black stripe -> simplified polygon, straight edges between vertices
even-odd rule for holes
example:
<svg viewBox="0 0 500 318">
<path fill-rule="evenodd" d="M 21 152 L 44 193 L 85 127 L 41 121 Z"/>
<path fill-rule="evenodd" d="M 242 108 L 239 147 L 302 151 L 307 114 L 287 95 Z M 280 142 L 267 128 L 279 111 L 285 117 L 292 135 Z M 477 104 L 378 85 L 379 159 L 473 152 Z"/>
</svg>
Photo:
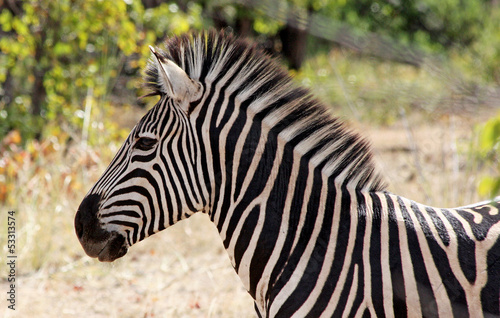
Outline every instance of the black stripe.
<svg viewBox="0 0 500 318">
<path fill-rule="evenodd" d="M 256 225 L 258 221 L 261 207 L 258 205 L 253 208 L 244 221 L 241 231 L 238 236 L 236 241 L 234 253 L 235 267 L 236 272 L 240 271 L 239 270 L 240 262 L 249 244 Z M 255 291 L 249 293 L 255 298 Z"/>
<path fill-rule="evenodd" d="M 371 297 L 375 312 L 377 317 L 384 317 L 386 316 L 383 304 L 384 297 L 392 295 L 384 295 L 382 276 L 383 276 L 381 258 L 381 252 L 382 248 L 389 248 L 386 246 L 381 246 L 387 242 L 381 243 L 381 226 L 383 215 L 382 208 L 379 196 L 374 193 L 370 193 L 370 197 L 372 201 L 372 226 L 370 240 L 369 244 L 370 244 L 369 250 L 371 277 Z M 384 218 L 383 222 L 388 222 Z"/>
<path fill-rule="evenodd" d="M 407 239 L 414 275 L 416 282 L 423 316 L 429 314 L 427 313 L 438 312 L 435 298 L 425 266 L 424 260 L 421 251 L 421 249 L 416 230 L 408 210 L 400 197 L 397 200 L 405 222 Z"/>
<path fill-rule="evenodd" d="M 365 278 L 366 274 L 365 269 L 365 265 L 363 259 L 363 250 L 370 247 L 365 246 L 364 241 L 366 233 L 366 214 L 368 213 L 364 196 L 358 192 L 356 193 L 357 211 L 353 211 L 352 213 L 358 213 L 354 247 L 351 258 L 351 266 L 358 265 L 357 280 L 357 285 L 353 291 L 356 295 L 352 304 L 350 316 L 354 316 L 362 303 L 364 299 Z"/>
<path fill-rule="evenodd" d="M 167 192 L 166 193 L 167 189 L 166 182 L 164 173 L 159 164 L 155 164 L 154 163 L 153 168 L 157 172 L 161 179 L 162 188 L 165 193 L 165 200 L 164 202 L 167 207 L 166 214 L 168 215 L 169 221 L 168 225 L 173 225 L 174 223 L 172 218 L 173 206 L 169 196 Z M 159 216 L 159 226 L 158 231 L 160 231 L 166 228 L 165 223 L 165 213 L 160 213 Z"/>
<path fill-rule="evenodd" d="M 449 246 L 450 242 L 450 237 L 444 223 L 440 217 L 439 217 L 434 209 L 430 207 L 426 207 L 425 209 L 426 211 L 428 216 L 430 216 L 437 230 L 439 236 L 441 240 L 445 246 Z"/>
<path fill-rule="evenodd" d="M 406 292 L 404 286 L 404 281 L 402 269 L 402 264 L 400 248 L 399 231 L 398 217 L 395 212 L 395 207 L 391 197 L 387 194 L 385 194 L 385 199 L 387 203 L 387 207 L 389 220 L 389 247 L 390 267 L 393 296 L 393 305 L 395 317 L 407 317 L 406 296 Z"/>
<path fill-rule="evenodd" d="M 116 216 L 121 216 L 121 215 L 129 217 L 137 218 L 141 218 L 141 216 L 140 214 L 133 210 L 119 210 L 121 211 L 114 212 L 110 212 L 105 214 L 100 217 L 103 219 L 104 219 Z M 139 203 L 134 205 L 138 205 L 139 207 Z M 115 206 L 115 204 L 112 205 Z"/>
</svg>

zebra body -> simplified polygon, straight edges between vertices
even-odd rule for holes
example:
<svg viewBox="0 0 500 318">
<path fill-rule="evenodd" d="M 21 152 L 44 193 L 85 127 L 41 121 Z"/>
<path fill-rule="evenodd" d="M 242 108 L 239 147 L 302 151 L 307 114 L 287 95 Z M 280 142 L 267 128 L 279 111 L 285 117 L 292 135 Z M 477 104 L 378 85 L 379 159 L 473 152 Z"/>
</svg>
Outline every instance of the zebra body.
<svg viewBox="0 0 500 318">
<path fill-rule="evenodd" d="M 133 244 L 197 212 L 206 213 L 216 226 L 233 265 L 244 285 L 254 299 L 258 315 L 264 317 L 403 317 L 494 317 L 499 315 L 500 281 L 500 204 L 495 202 L 455 209 L 431 208 L 387 192 L 373 165 L 368 145 L 329 114 L 326 108 L 310 97 L 307 91 L 294 86 L 289 77 L 274 62 L 248 43 L 228 35 L 211 32 L 172 38 L 167 43 L 165 51 L 155 52 L 146 72 L 146 83 L 160 99 L 136 126 L 103 175 L 83 200 L 75 218 L 76 232 L 87 254 L 103 261 L 111 261 L 124 255 Z"/>
</svg>

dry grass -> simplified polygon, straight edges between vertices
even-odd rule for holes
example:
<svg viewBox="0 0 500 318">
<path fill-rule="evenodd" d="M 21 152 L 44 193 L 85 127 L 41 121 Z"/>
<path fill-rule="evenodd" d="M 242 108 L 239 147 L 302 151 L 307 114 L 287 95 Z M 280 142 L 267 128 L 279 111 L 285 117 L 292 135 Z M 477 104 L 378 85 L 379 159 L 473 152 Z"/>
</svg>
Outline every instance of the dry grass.
<svg viewBox="0 0 500 318">
<path fill-rule="evenodd" d="M 477 190 L 480 180 L 485 174 L 488 167 L 478 159 L 474 149 L 477 137 L 474 128 L 489 116 L 489 111 L 477 112 L 474 116 L 447 116 L 430 123 L 417 116 L 408 121 L 401 118 L 392 125 L 383 127 L 360 126 L 372 143 L 376 161 L 386 177 L 389 191 L 428 205 L 439 207 L 456 207 L 487 199 L 480 197 Z"/>
</svg>

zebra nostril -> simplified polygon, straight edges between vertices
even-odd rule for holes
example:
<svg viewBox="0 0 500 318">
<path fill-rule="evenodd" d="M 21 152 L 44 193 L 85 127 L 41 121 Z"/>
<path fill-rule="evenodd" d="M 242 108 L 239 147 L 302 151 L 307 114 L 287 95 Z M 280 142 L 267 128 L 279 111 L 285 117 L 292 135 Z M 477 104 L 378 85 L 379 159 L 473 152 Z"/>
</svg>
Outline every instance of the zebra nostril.
<svg viewBox="0 0 500 318">
<path fill-rule="evenodd" d="M 76 214 L 74 223 L 76 235 L 80 241 L 87 239 L 89 239 L 84 237 L 87 234 L 92 232 L 96 228 L 99 223 L 97 216 L 98 208 L 100 200 L 100 195 L 93 194 L 84 198 L 79 207 Z"/>
<path fill-rule="evenodd" d="M 121 246 L 117 247 L 114 244 L 104 249 L 109 243 L 110 239 L 113 239 L 112 243 L 117 242 L 120 237 L 119 233 L 112 236 L 112 233 L 103 228 L 98 217 L 99 206 L 101 198 L 101 195 L 92 194 L 84 198 L 77 211 L 74 222 L 75 230 L 77 236 L 85 252 L 91 257 L 99 257 L 103 260 L 113 260 L 123 255 L 119 250 Z M 104 250 L 106 252 L 101 255 Z"/>
</svg>

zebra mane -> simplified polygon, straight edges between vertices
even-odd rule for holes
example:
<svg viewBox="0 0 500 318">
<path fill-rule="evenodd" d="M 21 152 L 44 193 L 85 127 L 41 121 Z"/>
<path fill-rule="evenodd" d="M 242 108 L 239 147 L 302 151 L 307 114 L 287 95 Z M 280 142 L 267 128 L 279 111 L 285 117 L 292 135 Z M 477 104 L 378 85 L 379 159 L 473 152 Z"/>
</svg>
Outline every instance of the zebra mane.
<svg viewBox="0 0 500 318">
<path fill-rule="evenodd" d="M 215 82 L 225 77 L 227 81 L 226 92 L 236 91 L 246 103 L 241 103 L 241 107 L 246 107 L 266 124 L 303 156 L 307 156 L 312 163 L 321 167 L 323 173 L 334 176 L 341 175 L 346 185 L 351 181 L 355 188 L 372 191 L 385 190 L 385 185 L 375 168 L 369 143 L 348 128 L 337 118 L 333 117 L 328 108 L 312 97 L 308 90 L 297 86 L 286 71 L 273 59 L 252 43 L 225 32 L 208 31 L 198 33 L 194 32 L 168 39 L 165 44 L 165 50 L 158 51 L 162 56 L 173 61 L 193 79 L 205 84 Z M 161 82 L 156 63 L 150 59 L 145 72 L 145 86 L 151 90 L 150 95 L 162 95 Z"/>
</svg>

